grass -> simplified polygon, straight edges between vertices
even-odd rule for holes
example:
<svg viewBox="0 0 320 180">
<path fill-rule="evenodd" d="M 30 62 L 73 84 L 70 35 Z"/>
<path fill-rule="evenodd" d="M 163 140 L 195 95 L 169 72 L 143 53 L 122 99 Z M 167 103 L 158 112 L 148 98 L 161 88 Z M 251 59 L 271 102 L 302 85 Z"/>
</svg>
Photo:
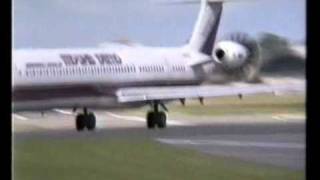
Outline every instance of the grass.
<svg viewBox="0 0 320 180">
<path fill-rule="evenodd" d="M 246 96 L 241 100 L 236 97 L 224 97 L 213 99 L 208 99 L 204 101 L 205 105 L 200 105 L 199 101 L 195 100 L 190 100 L 186 102 L 186 106 L 182 106 L 180 103 L 174 102 L 167 105 L 170 112 L 170 117 L 189 116 L 215 116 L 238 115 L 272 114 L 276 113 L 279 114 L 283 113 L 292 114 L 305 114 L 305 95 L 285 95 L 281 96 L 265 95 L 255 95 L 253 96 Z M 149 110 L 149 107 L 144 107 L 139 109 L 125 110 L 118 113 L 123 113 L 133 115 L 145 116 L 145 112 Z"/>
<path fill-rule="evenodd" d="M 66 139 L 56 140 L 52 139 L 48 140 L 34 139 L 20 142 L 15 144 L 14 151 L 14 180 L 58 180 L 85 180 L 92 179 L 133 180 L 137 179 L 141 180 L 146 179 L 162 180 L 167 179 L 173 180 L 190 179 L 214 179 L 223 180 L 227 179 L 248 180 L 269 180 L 304 179 L 304 172 L 258 165 L 250 163 L 205 155 L 191 150 L 180 149 L 163 145 L 148 139 L 91 139 Z"/>
<path fill-rule="evenodd" d="M 14 165 L 13 174 L 15 180 L 40 180 L 44 179 L 49 180 L 57 179 L 61 180 L 104 179 L 120 180 L 169 179 L 177 180 L 184 179 L 213 179 L 224 180 L 228 179 L 247 180 L 262 180 L 267 179 L 280 180 L 287 180 L 304 179 L 304 170 L 297 171 L 269 166 L 265 166 L 233 159 L 206 155 L 196 151 L 178 148 L 158 143 L 150 139 L 116 138 L 96 139 L 90 138 L 68 139 L 41 139 L 34 138 L 26 140 L 15 141 L 13 161 Z M 305 114 L 305 97 L 301 95 L 297 96 L 288 95 L 284 96 L 258 96 L 246 96 L 242 101 L 234 97 L 219 98 L 211 100 L 205 100 L 205 106 L 201 106 L 198 101 L 187 101 L 186 108 L 175 102 L 168 104 L 170 111 L 170 116 L 212 116 L 264 114 L 283 113 L 294 113 Z M 147 107 L 130 110 L 119 111 L 120 114 L 145 116 L 145 112 L 150 108 Z"/>
</svg>

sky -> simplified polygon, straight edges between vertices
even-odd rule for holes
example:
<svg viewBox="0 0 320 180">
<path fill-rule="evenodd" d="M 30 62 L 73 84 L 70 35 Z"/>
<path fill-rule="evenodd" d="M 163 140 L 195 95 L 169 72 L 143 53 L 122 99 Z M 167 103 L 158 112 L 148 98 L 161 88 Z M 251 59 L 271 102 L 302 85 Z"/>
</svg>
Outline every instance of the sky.
<svg viewBox="0 0 320 180">
<path fill-rule="evenodd" d="M 200 3 L 192 4 L 180 4 L 170 5 L 162 3 L 157 3 L 159 0 L 73 0 L 13 0 L 13 42 L 14 48 L 54 48 L 87 47 L 96 47 L 101 43 L 126 39 L 136 43 L 154 46 L 175 46 L 184 44 L 190 38 L 200 7 Z M 305 41 L 306 14 L 305 0 L 251 0 L 236 2 L 232 2 L 225 3 L 218 33 L 218 40 L 228 37 L 231 33 L 238 32 L 245 32 L 256 38 L 261 32 L 270 32 L 287 38 L 291 41 Z"/>
</svg>

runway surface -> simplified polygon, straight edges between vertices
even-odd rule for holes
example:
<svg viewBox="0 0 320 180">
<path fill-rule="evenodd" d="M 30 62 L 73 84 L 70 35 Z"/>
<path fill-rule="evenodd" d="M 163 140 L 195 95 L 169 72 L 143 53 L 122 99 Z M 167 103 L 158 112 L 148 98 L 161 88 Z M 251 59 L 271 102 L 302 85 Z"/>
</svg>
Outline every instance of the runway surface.
<svg viewBox="0 0 320 180">
<path fill-rule="evenodd" d="M 140 117 L 120 114 L 116 112 L 104 111 L 95 111 L 97 119 L 97 129 L 93 132 L 76 132 L 74 125 L 74 114 L 69 110 L 56 109 L 43 115 L 39 113 L 26 112 L 13 115 L 14 133 L 14 140 L 16 143 L 33 138 L 57 138 L 59 139 L 70 138 L 151 138 L 158 142 L 171 146 L 196 150 L 203 153 L 239 159 L 245 161 L 300 170 L 304 170 L 305 164 L 305 117 L 297 115 L 264 115 L 260 117 L 247 115 L 204 118 L 194 120 L 190 119 L 169 119 L 167 128 L 162 130 L 158 129 L 150 130 L 146 129 L 144 117 Z"/>
</svg>

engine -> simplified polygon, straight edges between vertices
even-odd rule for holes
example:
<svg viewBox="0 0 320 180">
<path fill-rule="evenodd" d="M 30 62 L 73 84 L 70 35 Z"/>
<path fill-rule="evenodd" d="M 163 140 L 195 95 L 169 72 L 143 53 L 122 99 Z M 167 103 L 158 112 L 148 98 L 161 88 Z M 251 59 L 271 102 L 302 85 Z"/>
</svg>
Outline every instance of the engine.
<svg viewBox="0 0 320 180">
<path fill-rule="evenodd" d="M 249 53 L 247 48 L 244 46 L 238 43 L 231 41 L 223 41 L 219 43 L 218 43 L 214 51 L 214 60 L 218 63 L 225 67 L 225 68 L 232 69 L 240 67 L 246 62 Z"/>
<path fill-rule="evenodd" d="M 212 55 L 216 65 L 221 68 L 224 73 L 232 79 L 239 80 L 239 79 L 249 81 L 256 81 L 258 78 L 258 74 L 262 63 L 261 62 L 259 47 L 257 41 L 251 38 L 247 34 L 241 33 L 231 35 L 228 39 L 218 42 L 215 47 Z"/>
</svg>

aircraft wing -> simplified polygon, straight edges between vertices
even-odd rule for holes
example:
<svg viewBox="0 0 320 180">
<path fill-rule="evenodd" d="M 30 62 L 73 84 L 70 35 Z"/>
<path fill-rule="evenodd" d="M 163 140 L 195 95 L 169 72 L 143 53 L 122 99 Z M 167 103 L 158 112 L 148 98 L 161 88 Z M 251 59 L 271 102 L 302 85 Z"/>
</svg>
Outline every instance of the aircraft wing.
<svg viewBox="0 0 320 180">
<path fill-rule="evenodd" d="M 278 84 L 255 84 L 239 83 L 233 84 L 221 85 L 181 86 L 150 87 L 137 87 L 123 88 L 119 89 L 116 93 L 118 100 L 121 103 L 137 102 L 157 100 L 164 100 L 162 101 L 171 100 L 187 99 L 204 98 L 216 97 L 229 96 L 243 96 L 252 94 L 273 93 L 277 96 L 277 93 L 298 92 L 305 92 L 305 82 L 296 82 L 298 83 Z"/>
</svg>

